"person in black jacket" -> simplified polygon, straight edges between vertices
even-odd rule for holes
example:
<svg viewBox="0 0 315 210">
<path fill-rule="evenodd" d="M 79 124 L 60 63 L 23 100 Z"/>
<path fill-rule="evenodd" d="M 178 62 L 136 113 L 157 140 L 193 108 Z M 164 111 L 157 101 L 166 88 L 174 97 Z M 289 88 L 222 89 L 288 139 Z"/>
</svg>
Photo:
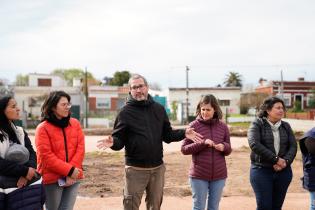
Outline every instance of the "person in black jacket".
<svg viewBox="0 0 315 210">
<path fill-rule="evenodd" d="M 304 175 L 302 179 L 303 183 L 303 188 L 309 191 L 310 197 L 310 210 L 315 210 L 315 127 L 313 128 L 307 132 L 305 134 L 301 139 L 299 142 L 303 160 L 303 173 Z"/>
<path fill-rule="evenodd" d="M 248 131 L 248 139 L 249 145 L 252 151 L 250 156 L 251 160 L 250 177 L 250 181 L 256 197 L 257 210 L 281 210 L 286 194 L 289 185 L 292 179 L 292 171 L 290 166 L 294 159 L 297 151 L 297 146 L 293 132 L 289 124 L 281 120 L 284 114 L 285 108 L 284 102 L 280 99 L 276 97 L 270 97 L 265 99 L 259 110 L 258 118 L 253 121 Z"/>
<path fill-rule="evenodd" d="M 159 210 L 162 203 L 164 182 L 165 167 L 163 163 L 163 141 L 167 143 L 174 141 L 180 141 L 186 137 L 195 141 L 201 141 L 202 136 L 194 131 L 191 127 L 184 130 L 172 130 L 167 114 L 163 106 L 155 102 L 148 93 L 149 88 L 146 80 L 143 76 L 136 74 L 130 78 L 129 83 L 130 93 L 127 102 L 118 115 L 115 121 L 112 136 L 108 136 L 104 139 L 98 142 L 98 148 L 106 149 L 108 147 L 114 150 L 119 150 L 125 147 L 125 183 L 123 203 L 125 210 L 138 210 L 144 190 L 146 191 L 146 203 L 147 209 L 154 210 Z"/>
<path fill-rule="evenodd" d="M 0 209 L 7 210 L 41 210 L 45 200 L 45 196 L 43 192 L 43 188 L 39 174 L 37 174 L 36 169 L 37 165 L 36 160 L 36 154 L 31 144 L 31 142 L 26 132 L 20 127 L 15 125 L 13 121 L 19 119 L 19 109 L 15 100 L 12 96 L 6 95 L 0 98 Z"/>
</svg>

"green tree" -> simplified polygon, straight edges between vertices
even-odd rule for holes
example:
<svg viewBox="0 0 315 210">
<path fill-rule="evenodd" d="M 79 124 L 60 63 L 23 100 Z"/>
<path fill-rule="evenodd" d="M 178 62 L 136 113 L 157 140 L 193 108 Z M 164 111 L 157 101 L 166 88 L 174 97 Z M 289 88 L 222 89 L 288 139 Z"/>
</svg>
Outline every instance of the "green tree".
<svg viewBox="0 0 315 210">
<path fill-rule="evenodd" d="M 171 110 L 172 108 L 171 116 L 171 120 L 175 120 L 173 121 L 177 120 L 177 115 L 178 105 L 176 101 L 173 101 L 171 104 Z"/>
<path fill-rule="evenodd" d="M 109 85 L 114 86 L 123 86 L 123 85 L 128 83 L 129 79 L 131 76 L 130 72 L 128 71 L 116 71 L 114 74 L 113 78 L 109 81 Z"/>
<path fill-rule="evenodd" d="M 73 84 L 73 79 L 75 78 L 79 78 L 84 80 L 85 76 L 85 71 L 81 70 L 83 69 L 75 68 L 71 68 L 69 69 L 56 69 L 50 74 L 57 75 L 58 75 L 65 79 L 65 80 L 69 86 L 72 86 Z M 99 83 L 101 82 L 96 79 L 94 77 L 91 72 L 87 72 L 88 85 L 94 85 L 101 84 Z"/>
<path fill-rule="evenodd" d="M 29 76 L 27 75 L 18 74 L 16 77 L 16 78 L 15 82 L 14 82 L 16 86 L 28 86 L 29 82 Z"/>
<path fill-rule="evenodd" d="M 242 81 L 241 77 L 242 77 L 239 73 L 235 72 L 229 72 L 226 76 L 225 80 L 224 81 L 224 85 L 227 87 L 242 87 Z"/>
</svg>

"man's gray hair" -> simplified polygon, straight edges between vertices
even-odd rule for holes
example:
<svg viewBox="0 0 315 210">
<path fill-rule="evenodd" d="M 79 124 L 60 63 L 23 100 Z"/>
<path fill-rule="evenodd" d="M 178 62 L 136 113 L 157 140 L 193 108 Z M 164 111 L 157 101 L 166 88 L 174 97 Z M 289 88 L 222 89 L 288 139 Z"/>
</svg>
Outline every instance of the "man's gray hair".
<svg viewBox="0 0 315 210">
<path fill-rule="evenodd" d="M 131 86 L 131 81 L 137 79 L 143 79 L 144 82 L 146 86 L 148 85 L 147 81 L 142 75 L 138 74 L 132 74 L 130 78 L 129 77 L 128 85 Z"/>
</svg>

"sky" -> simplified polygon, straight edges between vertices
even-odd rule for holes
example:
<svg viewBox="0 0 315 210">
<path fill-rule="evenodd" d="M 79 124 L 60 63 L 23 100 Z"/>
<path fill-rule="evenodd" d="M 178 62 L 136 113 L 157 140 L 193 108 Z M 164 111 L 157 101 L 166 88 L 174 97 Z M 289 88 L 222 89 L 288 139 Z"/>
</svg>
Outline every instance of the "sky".
<svg viewBox="0 0 315 210">
<path fill-rule="evenodd" d="M 260 77 L 269 80 L 280 80 L 281 69 L 285 80 L 295 80 L 299 77 L 304 77 L 308 81 L 315 81 L 315 1 L 311 0 L 211 0 L 134 0 L 130 1 L 112 0 L 0 0 L 0 78 L 5 78 L 12 82 L 17 74 L 38 73 L 48 73 L 58 68 L 86 68 L 98 79 L 113 75 L 117 71 L 125 70 L 144 75 L 150 83 L 156 83 L 163 87 L 186 87 L 186 66 L 189 66 L 189 87 L 211 87 L 222 83 L 230 71 L 241 73 L 244 85 L 257 85 Z"/>
</svg>

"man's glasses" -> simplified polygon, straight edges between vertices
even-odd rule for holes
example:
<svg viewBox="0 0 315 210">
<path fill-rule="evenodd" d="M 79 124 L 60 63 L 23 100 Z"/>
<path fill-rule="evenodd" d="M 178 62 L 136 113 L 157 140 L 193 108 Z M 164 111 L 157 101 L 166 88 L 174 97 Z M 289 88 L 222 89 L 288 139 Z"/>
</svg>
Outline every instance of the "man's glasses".
<svg viewBox="0 0 315 210">
<path fill-rule="evenodd" d="M 141 89 L 146 86 L 145 84 L 141 84 L 139 85 L 135 86 L 137 85 L 133 86 L 129 87 L 132 89 L 130 90 L 137 90 L 138 88 Z"/>
</svg>

